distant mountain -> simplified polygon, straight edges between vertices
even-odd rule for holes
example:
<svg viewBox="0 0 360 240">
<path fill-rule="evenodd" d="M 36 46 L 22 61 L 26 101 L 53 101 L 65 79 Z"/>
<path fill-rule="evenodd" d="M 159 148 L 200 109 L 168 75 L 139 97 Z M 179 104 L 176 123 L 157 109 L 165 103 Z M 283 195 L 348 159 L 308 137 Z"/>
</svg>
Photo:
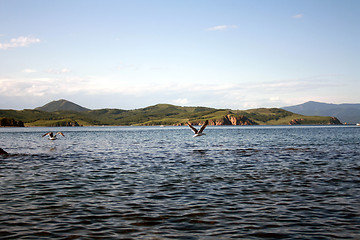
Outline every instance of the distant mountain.
<svg viewBox="0 0 360 240">
<path fill-rule="evenodd" d="M 63 99 L 59 99 L 61 100 L 53 101 L 41 107 L 35 108 L 35 110 L 38 110 L 48 112 L 64 111 L 68 111 L 83 112 L 91 110 L 86 108 L 85 108 L 72 102 Z"/>
<path fill-rule="evenodd" d="M 305 103 L 297 105 L 292 106 L 282 107 L 282 109 L 295 113 L 304 115 L 313 116 L 332 116 L 337 118 L 343 123 L 354 124 L 360 122 L 360 104 L 333 104 L 317 102 L 313 101 L 310 101 Z"/>
</svg>

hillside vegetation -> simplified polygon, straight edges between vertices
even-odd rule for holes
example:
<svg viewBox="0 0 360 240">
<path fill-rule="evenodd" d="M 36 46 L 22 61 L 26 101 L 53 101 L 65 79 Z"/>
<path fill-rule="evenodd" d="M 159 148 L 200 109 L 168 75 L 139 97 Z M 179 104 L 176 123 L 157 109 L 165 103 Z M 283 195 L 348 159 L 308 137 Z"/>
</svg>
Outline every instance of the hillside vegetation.
<svg viewBox="0 0 360 240">
<path fill-rule="evenodd" d="M 341 124 L 336 118 L 328 117 L 321 117 L 305 116 L 276 108 L 263 108 L 246 110 L 240 111 L 241 110 L 218 109 L 203 107 L 183 107 L 167 104 L 159 104 L 139 109 L 131 110 L 111 109 L 85 110 L 81 106 L 81 111 L 43 111 L 38 108 L 34 110 L 0 110 L 0 118 L 4 117 L 13 119 L 24 122 L 26 126 L 74 126 L 105 125 L 122 125 L 126 126 L 133 125 L 182 125 L 189 121 L 195 124 L 201 124 L 207 119 L 210 125 L 278 125 L 301 124 Z"/>
<path fill-rule="evenodd" d="M 50 102 L 50 103 L 44 105 L 44 106 L 36 108 L 35 110 L 45 111 L 47 112 L 66 111 L 77 111 L 75 112 L 89 111 L 90 109 L 85 108 L 79 105 L 69 101 L 62 99 L 59 100 Z"/>
<path fill-rule="evenodd" d="M 11 118 L 0 118 L 0 127 L 24 127 L 24 123 L 21 121 L 16 121 L 15 119 Z"/>
</svg>

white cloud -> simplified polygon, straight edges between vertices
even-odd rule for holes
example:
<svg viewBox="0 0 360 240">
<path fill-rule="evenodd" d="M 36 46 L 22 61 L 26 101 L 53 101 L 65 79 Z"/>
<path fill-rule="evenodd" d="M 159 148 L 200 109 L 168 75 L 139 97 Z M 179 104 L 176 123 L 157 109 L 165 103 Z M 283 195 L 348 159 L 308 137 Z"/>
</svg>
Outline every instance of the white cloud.
<svg viewBox="0 0 360 240">
<path fill-rule="evenodd" d="M 292 18 L 299 19 L 303 18 L 304 16 L 304 14 L 298 14 L 293 16 L 292 17 Z"/>
<path fill-rule="evenodd" d="M 280 97 L 278 96 L 272 96 L 274 97 L 270 97 L 269 100 L 270 101 L 275 102 L 280 101 Z"/>
<path fill-rule="evenodd" d="M 315 96 L 319 99 L 321 96 L 325 99 L 335 96 L 338 88 L 341 84 L 336 76 L 317 76 L 308 78 L 266 82 L 247 82 L 227 84 L 219 83 L 200 83 L 196 84 L 183 82 L 170 82 L 166 83 L 154 82 L 138 82 L 107 78 L 90 76 L 86 77 L 73 77 L 66 75 L 57 75 L 49 78 L 0 78 L 0 96 L 4 98 L 8 98 L 16 96 L 23 99 L 46 98 L 50 97 L 56 99 L 70 97 L 69 98 L 86 99 L 94 104 L 86 106 L 92 109 L 94 105 L 106 107 L 126 108 L 124 109 L 144 107 L 158 103 L 172 103 L 178 105 L 215 107 L 216 108 L 244 109 L 262 107 L 279 107 L 296 104 L 310 100 Z"/>
<path fill-rule="evenodd" d="M 235 29 L 239 27 L 236 25 L 217 25 L 219 26 L 214 26 L 207 29 L 209 31 L 221 31 L 229 29 Z"/>
<path fill-rule="evenodd" d="M 180 105 L 185 105 L 189 103 L 188 99 L 186 98 L 179 98 L 175 100 L 174 103 Z"/>
<path fill-rule="evenodd" d="M 38 71 L 34 69 L 25 69 L 21 72 L 28 73 L 35 73 Z"/>
<path fill-rule="evenodd" d="M 71 70 L 67 68 L 63 68 L 61 69 L 49 69 L 43 72 L 45 72 L 51 74 L 62 74 L 71 72 Z M 22 70 L 23 73 L 38 73 L 39 71 L 35 69 L 34 69 L 29 68 L 27 69 Z"/>
<path fill-rule="evenodd" d="M 68 73 L 71 71 L 67 68 L 64 68 L 60 69 L 49 69 L 45 72 L 52 74 L 61 74 Z"/>
<path fill-rule="evenodd" d="M 82 91 L 88 92 L 90 88 L 83 87 L 87 85 L 84 83 L 85 79 L 77 78 L 43 78 L 30 78 L 32 79 L 24 78 L 20 79 L 16 78 L 0 78 L 0 95 L 9 96 L 26 96 L 30 98 L 34 96 L 54 95 L 55 94 L 70 93 L 75 94 Z"/>
<path fill-rule="evenodd" d="M 8 48 L 26 47 L 30 45 L 31 44 L 35 43 L 39 43 L 40 41 L 40 39 L 39 38 L 27 37 L 22 36 L 20 37 L 11 39 L 10 42 L 6 43 L 0 43 L 0 49 L 5 50 L 10 49 Z"/>
</svg>

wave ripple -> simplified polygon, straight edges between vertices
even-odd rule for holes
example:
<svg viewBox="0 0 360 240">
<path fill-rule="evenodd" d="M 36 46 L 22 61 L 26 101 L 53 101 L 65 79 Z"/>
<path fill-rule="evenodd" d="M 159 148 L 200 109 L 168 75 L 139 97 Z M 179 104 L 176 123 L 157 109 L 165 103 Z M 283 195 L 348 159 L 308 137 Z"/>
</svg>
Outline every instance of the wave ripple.
<svg viewBox="0 0 360 240">
<path fill-rule="evenodd" d="M 359 128 L 337 127 L 245 127 L 209 127 L 206 137 L 193 139 L 188 129 L 182 128 L 82 128 L 78 130 L 62 130 L 68 138 L 53 142 L 41 141 L 34 143 L 31 139 L 39 137 L 39 129 L 31 130 L 24 136 L 16 130 L 3 130 L 0 139 L 5 149 L 15 153 L 0 159 L 0 239 L 205 239 L 360 239 L 360 173 Z"/>
</svg>

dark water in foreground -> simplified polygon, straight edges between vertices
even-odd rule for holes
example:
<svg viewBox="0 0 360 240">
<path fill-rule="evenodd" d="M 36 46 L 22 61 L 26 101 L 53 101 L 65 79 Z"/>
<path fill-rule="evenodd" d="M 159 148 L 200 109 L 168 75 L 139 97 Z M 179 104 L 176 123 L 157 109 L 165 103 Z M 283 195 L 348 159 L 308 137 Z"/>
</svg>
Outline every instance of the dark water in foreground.
<svg viewBox="0 0 360 240">
<path fill-rule="evenodd" d="M 38 128 L 0 128 L 0 147 L 12 154 L 6 157 L 0 156 L 0 239 L 360 239 L 360 127 L 290 127 L 208 127 L 205 131 L 208 135 L 193 139 L 192 132 L 186 127 L 146 127 Z M 52 142 L 40 136 L 49 130 L 62 131 L 66 137 Z"/>
</svg>

